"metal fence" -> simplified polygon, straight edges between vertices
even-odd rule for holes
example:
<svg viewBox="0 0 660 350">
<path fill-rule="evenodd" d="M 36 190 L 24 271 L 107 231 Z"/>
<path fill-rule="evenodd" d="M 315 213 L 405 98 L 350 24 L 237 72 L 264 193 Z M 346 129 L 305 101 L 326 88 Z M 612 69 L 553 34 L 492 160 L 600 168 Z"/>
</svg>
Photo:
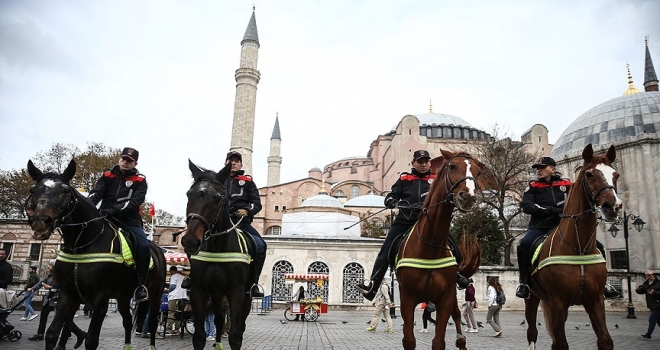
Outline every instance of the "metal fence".
<svg viewBox="0 0 660 350">
<path fill-rule="evenodd" d="M 263 315 L 269 313 L 272 309 L 272 295 L 266 295 L 268 296 L 264 296 L 264 298 L 260 299 L 256 299 L 252 300 L 251 308 L 250 313 L 254 313 Z"/>
</svg>

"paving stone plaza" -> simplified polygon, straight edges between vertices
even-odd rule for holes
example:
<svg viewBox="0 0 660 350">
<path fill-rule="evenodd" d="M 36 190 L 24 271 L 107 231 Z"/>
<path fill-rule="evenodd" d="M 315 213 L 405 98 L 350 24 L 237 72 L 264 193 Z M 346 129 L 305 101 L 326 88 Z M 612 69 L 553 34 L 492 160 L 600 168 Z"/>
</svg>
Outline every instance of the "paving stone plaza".
<svg viewBox="0 0 660 350">
<path fill-rule="evenodd" d="M 401 349 L 402 329 L 402 320 L 399 316 L 394 321 L 394 333 L 384 333 L 386 323 L 379 324 L 376 332 L 366 332 L 367 323 L 371 318 L 372 312 L 367 310 L 359 311 L 330 310 L 315 322 L 305 322 L 285 321 L 282 309 L 275 309 L 264 315 L 253 314 L 248 317 L 247 326 L 242 349 L 250 350 L 339 349 L 359 350 L 364 349 Z M 519 324 L 525 319 L 522 311 L 502 311 L 500 318 L 504 335 L 500 338 L 492 338 L 492 328 L 485 323 L 485 312 L 476 310 L 477 320 L 483 323 L 484 328 L 479 328 L 479 333 L 466 333 L 469 348 L 475 350 L 498 349 L 528 349 L 525 338 L 526 326 Z M 637 319 L 626 319 L 626 312 L 607 312 L 608 326 L 617 349 L 656 350 L 660 349 L 660 330 L 656 330 L 652 341 L 643 341 L 638 335 L 644 333 L 648 324 L 648 310 L 636 310 Z M 588 325 L 588 317 L 584 311 L 574 307 L 570 313 L 566 327 L 570 349 L 596 349 L 594 332 Z M 0 350 L 21 350 L 44 349 L 44 342 L 27 340 L 35 332 L 38 324 L 38 319 L 31 321 L 18 321 L 23 313 L 18 311 L 11 314 L 8 319 L 24 335 L 18 342 L 0 341 Z M 106 318 L 101 335 L 100 349 L 122 349 L 123 333 L 119 314 L 109 313 Z M 176 349 L 192 349 L 191 337 L 186 334 L 183 339 L 169 337 L 158 339 L 156 345 L 159 350 Z M 421 311 L 416 313 L 416 330 L 417 345 L 418 349 L 430 349 L 433 335 L 433 328 L 430 324 L 429 333 L 419 333 L 421 326 Z M 539 327 L 539 349 L 550 349 L 550 340 L 545 330 L 542 314 L 539 319 L 543 326 Z M 454 349 L 455 329 L 449 325 L 446 338 L 448 344 L 447 349 Z M 137 338 L 133 340 L 134 349 L 148 349 L 148 339 Z M 90 319 L 81 314 L 74 320 L 81 328 L 86 329 Z M 211 349 L 213 341 L 207 341 L 207 348 Z M 227 341 L 223 339 L 225 349 L 229 349 Z M 72 341 L 66 349 L 72 349 Z"/>
</svg>

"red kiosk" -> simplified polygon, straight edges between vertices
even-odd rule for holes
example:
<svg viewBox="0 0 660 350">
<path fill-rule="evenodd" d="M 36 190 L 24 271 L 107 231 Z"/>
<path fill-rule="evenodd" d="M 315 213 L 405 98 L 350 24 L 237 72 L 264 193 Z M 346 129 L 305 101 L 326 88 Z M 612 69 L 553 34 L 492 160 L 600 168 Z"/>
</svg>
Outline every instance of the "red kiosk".
<svg viewBox="0 0 660 350">
<path fill-rule="evenodd" d="M 324 302 L 321 297 L 317 297 L 316 299 L 296 301 L 290 301 L 290 305 L 286 309 L 284 313 L 285 318 L 290 321 L 294 320 L 296 315 L 302 315 L 306 321 L 316 321 L 320 315 L 328 312 L 328 304 Z M 286 273 L 284 277 L 286 284 L 292 284 L 298 282 L 316 282 L 319 287 L 321 287 L 330 280 L 328 275 L 318 274 L 304 274 Z"/>
</svg>

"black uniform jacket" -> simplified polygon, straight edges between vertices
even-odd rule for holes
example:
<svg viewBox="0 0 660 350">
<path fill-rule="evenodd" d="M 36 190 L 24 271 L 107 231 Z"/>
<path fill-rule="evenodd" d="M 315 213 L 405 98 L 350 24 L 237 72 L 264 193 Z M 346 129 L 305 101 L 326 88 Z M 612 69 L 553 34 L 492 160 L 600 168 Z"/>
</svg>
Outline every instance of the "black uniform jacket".
<svg viewBox="0 0 660 350">
<path fill-rule="evenodd" d="M 95 187 L 90 193 L 89 198 L 95 205 L 102 200 L 101 209 L 106 209 L 115 208 L 117 212 L 114 216 L 117 220 L 126 225 L 131 226 L 142 226 L 141 216 L 139 211 L 140 205 L 144 203 L 147 190 L 147 184 L 145 176 L 139 173 L 136 168 L 123 175 L 118 165 L 117 165 L 110 171 L 106 171 L 98 180 Z"/>
<path fill-rule="evenodd" d="M 254 215 L 261 211 L 262 207 L 258 190 L 256 185 L 253 181 L 251 176 L 245 175 L 243 169 L 237 172 L 235 176 L 231 176 L 227 179 L 226 186 L 229 197 L 230 208 L 229 211 L 231 215 L 239 209 L 246 209 L 248 212 L 248 217 L 243 219 L 243 223 L 252 223 Z"/>
<path fill-rule="evenodd" d="M 401 174 L 399 179 L 393 185 L 390 193 L 386 196 L 385 201 L 386 206 L 393 200 L 399 201 L 399 205 L 409 207 L 409 206 L 418 205 L 420 209 L 429 191 L 430 186 L 436 175 L 429 172 L 422 174 L 413 168 L 409 174 L 405 172 Z M 420 211 L 419 209 L 408 209 L 400 208 L 394 223 L 412 225 L 416 222 Z"/>
<path fill-rule="evenodd" d="M 559 223 L 559 215 L 563 212 L 563 208 L 572 184 L 570 180 L 561 178 L 553 174 L 549 183 L 541 179 L 529 182 L 529 186 L 524 192 L 521 205 L 524 212 L 531 215 L 531 217 L 528 228 L 540 228 L 547 229 L 556 227 Z"/>
</svg>

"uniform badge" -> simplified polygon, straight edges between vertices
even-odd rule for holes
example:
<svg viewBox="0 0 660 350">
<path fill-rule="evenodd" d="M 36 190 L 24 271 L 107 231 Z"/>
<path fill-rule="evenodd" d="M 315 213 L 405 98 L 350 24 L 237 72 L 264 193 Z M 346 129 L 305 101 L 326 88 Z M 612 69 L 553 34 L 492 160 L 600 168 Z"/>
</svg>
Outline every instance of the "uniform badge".
<svg viewBox="0 0 660 350">
<path fill-rule="evenodd" d="M 241 186 L 243 186 L 245 184 L 245 180 L 239 180 L 238 184 Z"/>
<path fill-rule="evenodd" d="M 528 192 L 530 190 L 530 186 L 528 186 L 524 191 L 524 192 Z"/>
<path fill-rule="evenodd" d="M 566 192 L 566 188 L 567 190 L 566 186 L 560 186 L 560 190 L 563 192 Z"/>
<path fill-rule="evenodd" d="M 127 180 L 125 183 L 126 187 L 130 187 L 133 183 L 133 181 Z"/>
<path fill-rule="evenodd" d="M 433 183 L 434 179 L 428 179 L 428 183 L 431 184 Z"/>
</svg>

